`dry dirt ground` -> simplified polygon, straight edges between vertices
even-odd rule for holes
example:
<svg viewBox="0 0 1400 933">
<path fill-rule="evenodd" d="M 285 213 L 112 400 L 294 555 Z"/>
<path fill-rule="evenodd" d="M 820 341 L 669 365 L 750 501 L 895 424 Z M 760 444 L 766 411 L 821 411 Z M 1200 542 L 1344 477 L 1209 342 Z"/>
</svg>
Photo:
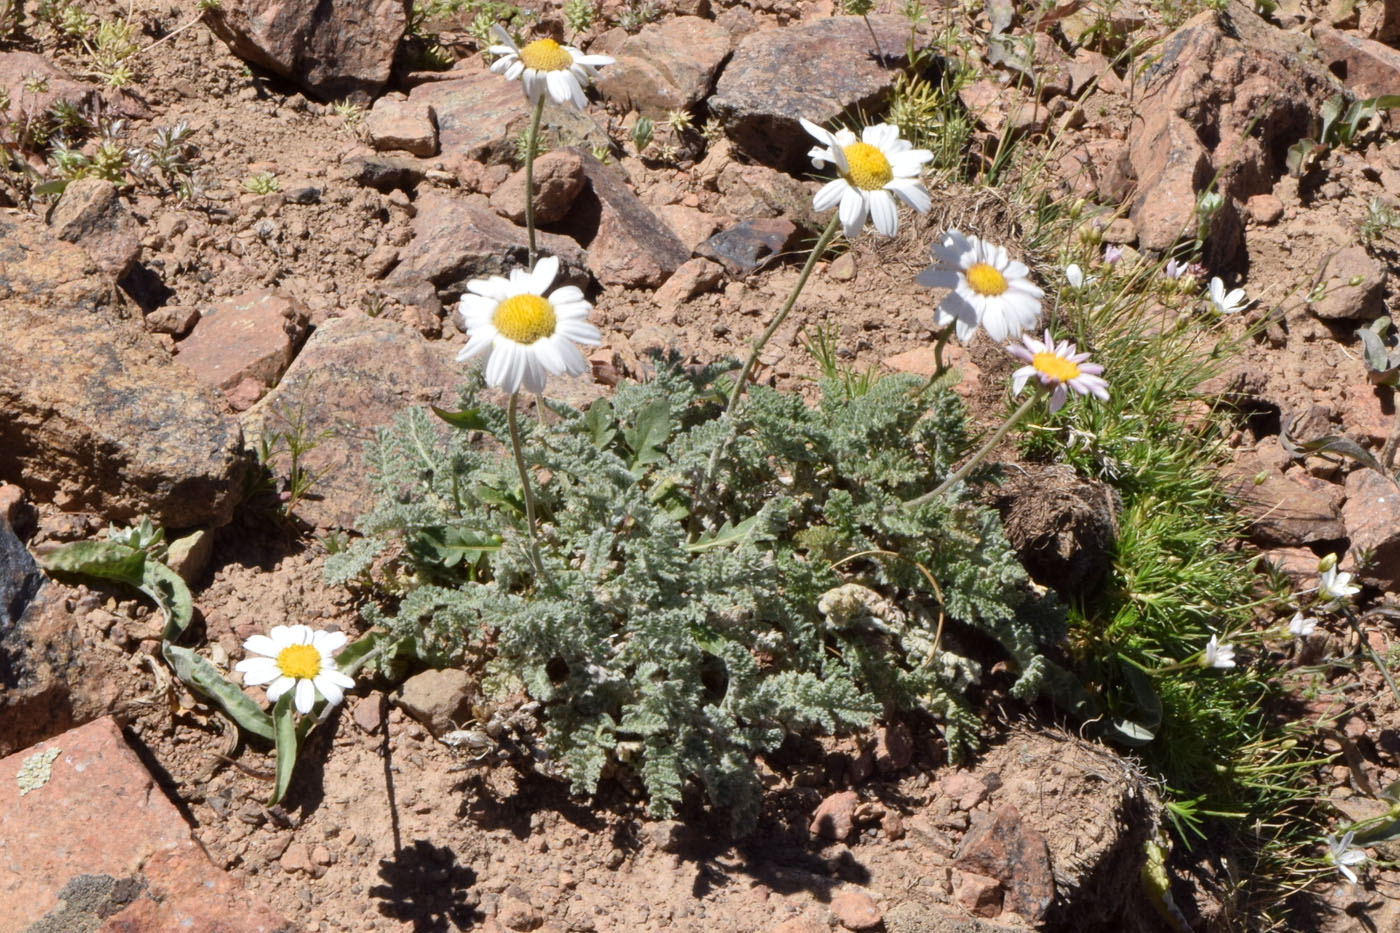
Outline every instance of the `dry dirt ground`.
<svg viewBox="0 0 1400 933">
<path fill-rule="evenodd" d="M 936 742 L 916 722 L 911 764 L 858 782 L 867 808 L 849 844 L 809 840 L 805 823 L 824 796 L 853 784 L 851 764 L 870 737 L 796 749 L 765 765 L 771 794 L 758 835 L 733 845 L 698 811 L 682 824 L 651 823 L 625 786 L 610 782 L 597 800 L 572 799 L 564 785 L 438 741 L 390 701 L 382 684 L 360 689 L 309 743 L 287 803 L 267 808 L 269 757 L 237 743 L 229 724 L 179 689 L 153 693 L 150 667 L 134 662 L 119 692 L 136 699 L 119 710 L 212 857 L 280 913 L 307 931 L 402 930 L 768 931 L 784 920 L 806 918 L 825 930 L 831 902 L 844 889 L 864 889 L 882 905 L 887 929 L 921 930 L 917 916 L 900 921 L 901 904 L 951 901 L 949 858 L 969 814 L 930 807 L 948 774 Z M 131 127 L 134 137 L 183 120 L 192 128 L 206 197 L 187 205 L 146 193 L 130 203 L 145 232 L 145 263 L 169 292 L 163 303 L 197 307 L 259 285 L 275 285 L 310 308 L 313 322 L 381 307 L 362 263 L 379 245 L 404 243 L 409 219 L 405 200 L 351 184 L 338 169 L 343 158 L 365 149 L 353 126 L 329 108 L 248 69 L 202 26 L 184 32 L 138 60 L 134 89 L 151 114 Z M 792 384 L 816 374 L 798 331 L 803 322 L 836 321 L 844 357 L 861 368 L 929 345 L 933 308 L 912 282 L 929 239 L 950 220 L 995 236 L 1018 221 L 962 187 L 935 191 L 935 210 L 886 244 L 863 237 L 853 248 L 854 287 L 823 264 L 792 322 L 774 341 L 761 376 Z M 281 622 L 362 631 L 351 597 L 321 583 L 322 546 L 314 534 L 247 514 L 223 531 L 194 598 L 214 660 L 231 665 L 244 638 Z M 757 334 L 798 273 L 790 262 L 725 285 L 676 313 L 657 310 L 647 291 L 603 290 L 594 317 L 624 374 L 649 343 L 671 344 L 700 360 L 734 352 Z M 1263 307 L 1298 305 L 1293 286 L 1363 216 L 1370 198 L 1385 192 L 1372 165 L 1400 163 L 1395 139 L 1367 151 L 1338 153 L 1328 190 L 1285 197 L 1282 221 L 1250 232 L 1248 265 L 1237 270 Z M 1335 386 L 1365 384 L 1364 369 L 1354 353 L 1294 307 L 1287 347 L 1248 342 L 1243 363 L 1296 381 L 1296 408 L 1324 405 L 1334 418 L 1347 406 Z M 90 607 L 92 651 L 152 655 L 159 624 L 127 594 L 74 591 Z M 1356 681 L 1335 688 L 1377 696 L 1353 737 L 1384 783 L 1400 777 L 1400 715 L 1374 683 Z M 709 163 L 671 167 L 628 159 L 624 165 L 645 202 L 713 201 Z M 958 356 L 978 417 L 991 421 L 1002 409 L 1009 360 L 985 341 Z M 1008 722 L 1016 708 L 993 724 L 999 735 L 975 772 L 1012 784 L 1027 767 L 1047 767 L 1041 753 L 1017 761 L 1008 751 L 1036 741 Z M 1060 766 L 1120 781 L 1125 764 L 1065 739 Z M 323 189 L 319 205 L 293 205 L 282 196 L 246 194 L 243 181 L 260 172 L 275 172 L 285 192 L 306 183 Z M 131 14 L 154 37 L 190 15 L 182 6 L 138 0 Z M 757 7 L 761 24 L 830 14 L 829 3 Z M 89 533 L 45 509 L 34 545 Z M 1081 919 L 1063 929 L 1122 929 L 1120 921 Z M 1378 896 L 1400 892 L 1395 871 L 1379 871 Z M 260 236 L 252 224 L 262 217 L 278 226 L 277 236 Z M 465 337 L 448 325 L 439 338 L 457 347 Z M 423 323 L 390 301 L 382 312 Z M 1154 930 L 1155 916 L 1144 907 L 1135 923 Z M 1343 786 L 1350 774 L 1341 766 L 1325 779 Z M 126 9 L 93 7 L 100 16 L 125 15 Z M 239 202 L 236 222 L 219 206 Z"/>
</svg>

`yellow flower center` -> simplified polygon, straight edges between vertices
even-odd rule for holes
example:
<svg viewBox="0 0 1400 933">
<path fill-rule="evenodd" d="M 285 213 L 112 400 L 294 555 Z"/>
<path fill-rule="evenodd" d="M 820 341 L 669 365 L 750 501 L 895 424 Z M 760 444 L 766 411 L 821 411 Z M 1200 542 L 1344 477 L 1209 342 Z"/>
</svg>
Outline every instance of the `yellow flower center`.
<svg viewBox="0 0 1400 933">
<path fill-rule="evenodd" d="M 313 645 L 305 644 L 287 646 L 278 653 L 276 663 L 283 675 L 298 679 L 312 679 L 320 673 L 322 664 L 320 652 Z"/>
<path fill-rule="evenodd" d="M 999 296 L 1007 291 L 1008 283 L 1002 273 L 992 266 L 986 263 L 977 263 L 966 270 L 965 276 L 969 286 L 973 291 L 982 296 L 989 297 Z"/>
<path fill-rule="evenodd" d="M 552 304 L 544 298 L 533 294 L 522 294 L 504 300 L 497 307 L 492 316 L 492 324 L 499 333 L 511 340 L 522 345 L 529 345 L 539 340 L 553 335 L 556 328 L 556 317 Z"/>
<path fill-rule="evenodd" d="M 857 187 L 867 190 L 877 190 L 882 188 L 893 179 L 892 167 L 883 153 L 875 146 L 862 142 L 856 142 L 846 146 L 842 150 L 848 166 L 847 179 Z"/>
<path fill-rule="evenodd" d="M 556 41 L 549 38 L 542 38 L 529 43 L 520 50 L 519 59 L 525 66 L 535 70 L 548 72 L 564 70 L 572 67 L 573 59 L 569 52 Z"/>
<path fill-rule="evenodd" d="M 1041 352 L 1033 355 L 1032 364 L 1035 369 L 1060 383 L 1068 382 L 1080 375 L 1080 368 L 1076 363 L 1050 352 Z"/>
</svg>

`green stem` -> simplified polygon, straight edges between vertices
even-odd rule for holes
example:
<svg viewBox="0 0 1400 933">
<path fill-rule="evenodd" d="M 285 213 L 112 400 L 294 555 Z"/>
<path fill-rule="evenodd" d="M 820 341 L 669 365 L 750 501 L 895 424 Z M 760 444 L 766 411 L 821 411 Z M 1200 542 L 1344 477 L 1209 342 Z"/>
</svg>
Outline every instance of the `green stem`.
<svg viewBox="0 0 1400 933">
<path fill-rule="evenodd" d="M 734 430 L 732 423 L 739 402 L 760 353 L 790 312 L 809 278 L 820 256 L 824 253 L 840 227 L 839 211 L 834 214 L 812 250 L 791 292 L 780 310 L 754 345 L 733 388 L 723 417 L 725 421 L 731 422 L 731 428 L 724 441 L 719 444 L 712 455 L 706 474 L 706 487 L 712 481 L 719 461 L 733 436 Z"/>
<path fill-rule="evenodd" d="M 911 395 L 916 397 L 928 391 L 946 370 L 943 360 L 943 352 L 956 327 L 956 321 L 950 323 L 938 333 L 934 347 L 935 365 L 934 370 L 926 383 Z"/>
<path fill-rule="evenodd" d="M 535 504 L 529 475 L 523 454 L 523 449 L 517 415 L 517 409 L 519 392 L 511 394 L 508 406 L 508 424 L 515 460 L 521 479 L 525 504 L 531 557 L 537 574 L 542 581 L 548 579 L 539 550 L 536 522 Z"/>
<path fill-rule="evenodd" d="M 1031 409 L 1040 399 L 1040 392 L 1035 392 L 1027 399 L 968 461 L 934 490 L 905 503 L 905 508 L 915 508 L 938 497 L 963 478 L 986 458 L 1005 436 Z"/>
<path fill-rule="evenodd" d="M 542 93 L 535 104 L 526 143 L 525 178 L 526 200 L 525 211 L 528 242 L 528 263 L 532 270 L 535 263 L 537 253 L 536 246 L 536 234 L 534 218 L 534 194 L 533 175 L 534 163 L 537 152 L 539 131 L 546 94 Z"/>
<path fill-rule="evenodd" d="M 1351 611 L 1344 609 L 1342 613 L 1351 628 L 1358 638 L 1360 647 L 1363 648 L 1382 676 L 1395 698 L 1400 702 L 1400 691 L 1383 661 L 1370 644 Z"/>
<path fill-rule="evenodd" d="M 884 56 L 878 39 L 867 14 L 862 14 L 862 18 L 866 25 L 875 47 L 877 58 L 883 67 L 884 62 Z"/>
</svg>

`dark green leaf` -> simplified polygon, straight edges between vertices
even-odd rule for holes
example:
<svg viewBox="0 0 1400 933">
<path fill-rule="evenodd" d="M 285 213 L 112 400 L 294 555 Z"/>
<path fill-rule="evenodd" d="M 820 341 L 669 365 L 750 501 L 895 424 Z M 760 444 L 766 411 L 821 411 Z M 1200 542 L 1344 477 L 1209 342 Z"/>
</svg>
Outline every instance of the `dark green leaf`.
<svg viewBox="0 0 1400 933">
<path fill-rule="evenodd" d="M 142 585 L 146 553 L 123 544 L 109 541 L 79 541 L 60 547 L 42 558 L 45 569 L 52 572 L 91 576 L 124 582 L 138 587 Z"/>
<path fill-rule="evenodd" d="M 294 689 L 281 696 L 274 707 L 272 718 L 275 727 L 276 757 L 274 791 L 268 805 L 275 805 L 283 799 L 289 786 L 296 762 L 299 734 L 292 702 Z"/>
<path fill-rule="evenodd" d="M 143 579 L 139 588 L 158 604 L 166 616 L 166 621 L 162 636 L 163 641 L 175 642 L 189 625 L 193 615 L 192 599 L 184 580 L 168 567 L 158 561 L 148 561 L 145 565 Z"/>
<path fill-rule="evenodd" d="M 614 412 L 611 402 L 607 399 L 597 399 L 590 405 L 584 417 L 584 422 L 588 429 L 590 438 L 595 447 L 601 450 L 607 448 L 613 441 L 618 433 L 615 425 Z"/>
<path fill-rule="evenodd" d="M 260 706 L 244 694 L 239 687 L 224 678 L 211 663 L 190 649 L 166 643 L 161 646 L 164 658 L 183 683 L 215 703 L 245 731 L 270 741 L 275 739 L 272 720 Z"/>
<path fill-rule="evenodd" d="M 657 462 L 664 459 L 665 455 L 662 449 L 670 433 L 670 407 L 669 400 L 663 398 L 654 401 L 642 408 L 638 414 L 635 426 L 626 432 L 625 437 L 628 446 L 634 455 L 634 465 L 643 465 Z"/>
</svg>

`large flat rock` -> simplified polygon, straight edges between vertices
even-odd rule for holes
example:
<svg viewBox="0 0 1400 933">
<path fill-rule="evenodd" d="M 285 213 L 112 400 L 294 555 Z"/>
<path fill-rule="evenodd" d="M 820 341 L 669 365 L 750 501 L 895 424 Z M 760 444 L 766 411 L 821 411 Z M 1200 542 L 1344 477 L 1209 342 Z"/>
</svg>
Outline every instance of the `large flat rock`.
<svg viewBox="0 0 1400 933">
<path fill-rule="evenodd" d="M 0 930 L 36 933 L 68 933 L 91 930 L 208 933 L 273 933 L 292 929 L 286 921 L 250 897 L 230 876 L 212 864 L 190 834 L 188 825 L 126 742 L 114 720 L 107 717 L 0 760 Z"/>
<path fill-rule="evenodd" d="M 136 321 L 122 317 L 105 303 L 109 291 L 78 247 L 53 239 L 47 232 L 23 220 L 0 216 L 0 330 L 7 334 L 6 363 L 0 367 L 0 478 L 19 483 L 37 497 L 71 510 L 91 510 L 112 521 L 128 521 L 144 513 L 159 524 L 176 528 L 226 523 L 240 495 L 244 463 L 238 422 L 220 414 L 215 396 L 184 369 L 172 365 L 168 354 Z"/>
<path fill-rule="evenodd" d="M 278 411 L 298 411 L 305 419 L 311 437 L 329 430 L 330 435 L 302 458 L 302 466 L 321 477 L 295 511 L 304 519 L 320 527 L 352 528 L 357 517 L 374 505 L 362 458 L 365 443 L 409 406 L 422 405 L 456 408 L 462 369 L 445 346 L 431 343 L 412 330 L 391 320 L 358 316 L 330 319 L 315 330 L 278 386 L 242 417 L 250 437 L 281 427 Z"/>
</svg>

